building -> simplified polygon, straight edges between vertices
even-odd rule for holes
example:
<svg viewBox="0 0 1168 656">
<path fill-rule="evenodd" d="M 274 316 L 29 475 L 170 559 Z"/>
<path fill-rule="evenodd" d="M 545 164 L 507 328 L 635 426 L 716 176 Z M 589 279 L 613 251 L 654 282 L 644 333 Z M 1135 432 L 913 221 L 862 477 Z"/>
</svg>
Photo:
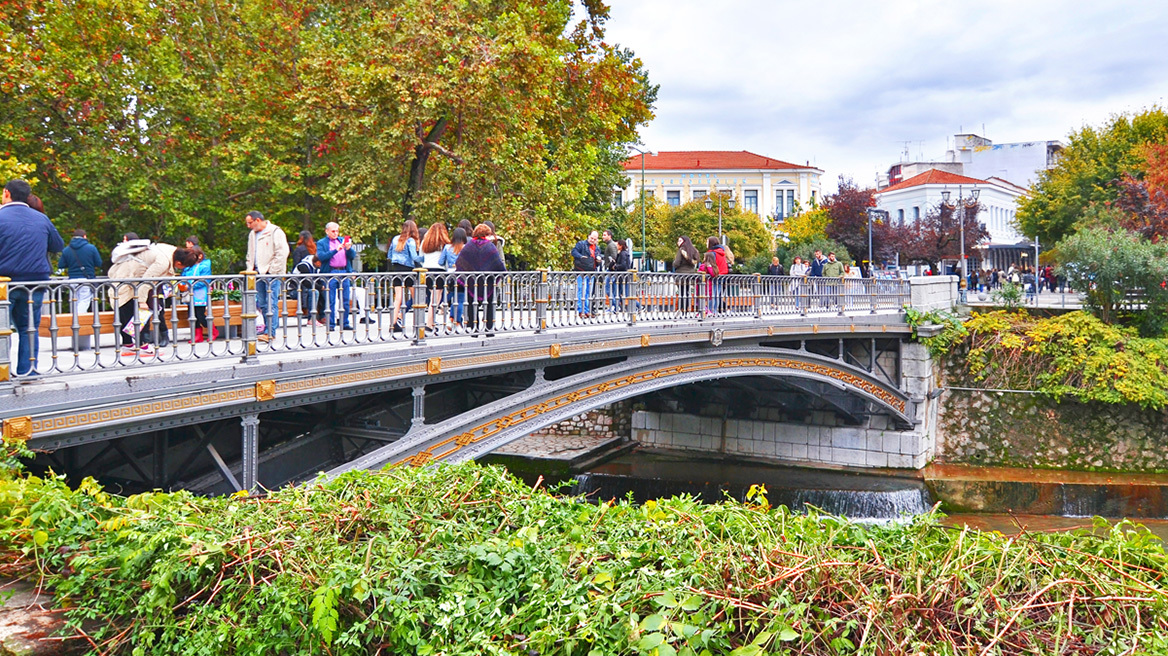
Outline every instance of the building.
<svg viewBox="0 0 1168 656">
<path fill-rule="evenodd" d="M 978 191 L 977 203 L 981 206 L 977 219 L 985 225 L 990 234 L 989 243 L 976 245 L 966 244 L 967 254 L 978 262 L 971 262 L 971 269 L 979 265 L 983 268 L 998 266 L 1003 268 L 1022 261 L 1021 255 L 1033 248 L 1033 243 L 1017 233 L 1014 223 L 1018 199 L 1027 194 L 1028 190 L 1001 178 L 980 179 L 935 169 L 931 169 L 876 192 L 877 208 L 888 212 L 890 222 L 907 223 L 924 217 L 927 213 L 939 207 L 943 200 L 943 193 L 950 192 L 949 203 L 956 203 L 960 197 L 969 198 L 974 189 Z"/>
<path fill-rule="evenodd" d="M 809 165 L 800 165 L 744 151 L 664 151 L 629 157 L 623 164 L 631 184 L 615 199 L 619 204 L 637 200 L 642 184 L 642 164 L 644 168 L 644 188 L 647 195 L 674 206 L 701 199 L 713 190 L 732 195 L 741 208 L 778 223 L 818 203 L 821 198 L 821 177 L 825 171 Z"/>
<path fill-rule="evenodd" d="M 928 170 L 935 169 L 979 179 L 997 178 L 1019 187 L 1028 188 L 1037 180 L 1040 173 L 1054 166 L 1064 146 L 1060 141 L 1041 141 L 995 144 L 990 140 L 975 134 L 959 134 L 954 136 L 954 145 L 941 161 L 901 162 L 890 166 L 886 174 L 878 176 L 877 184 L 878 190 L 895 185 Z"/>
</svg>

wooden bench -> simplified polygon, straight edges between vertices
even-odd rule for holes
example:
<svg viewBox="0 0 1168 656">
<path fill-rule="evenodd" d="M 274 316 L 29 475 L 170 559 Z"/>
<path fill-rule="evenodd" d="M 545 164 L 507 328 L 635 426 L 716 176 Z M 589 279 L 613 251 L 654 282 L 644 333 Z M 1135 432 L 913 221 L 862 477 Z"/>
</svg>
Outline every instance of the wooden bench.
<svg viewBox="0 0 1168 656">
<path fill-rule="evenodd" d="M 212 303 L 209 307 L 213 323 L 221 329 L 242 326 L 241 304 L 232 302 L 229 306 L 229 316 L 224 318 L 224 306 L 220 303 Z M 98 322 L 97 329 L 99 334 L 114 334 L 116 327 L 116 311 L 104 311 L 97 314 Z M 79 325 L 77 332 L 78 337 L 92 337 L 94 333 L 94 313 L 77 314 Z M 57 319 L 58 337 L 73 337 L 72 325 L 73 314 L 58 314 Z M 39 330 L 39 337 L 51 337 L 51 316 L 46 312 L 42 314 Z M 177 326 L 181 328 L 189 325 L 189 306 L 184 304 L 177 308 Z M 283 316 L 288 317 L 296 316 L 298 309 L 298 302 L 288 298 L 282 306 L 285 310 Z M 167 308 L 167 319 L 169 325 L 171 316 L 169 308 Z"/>
</svg>

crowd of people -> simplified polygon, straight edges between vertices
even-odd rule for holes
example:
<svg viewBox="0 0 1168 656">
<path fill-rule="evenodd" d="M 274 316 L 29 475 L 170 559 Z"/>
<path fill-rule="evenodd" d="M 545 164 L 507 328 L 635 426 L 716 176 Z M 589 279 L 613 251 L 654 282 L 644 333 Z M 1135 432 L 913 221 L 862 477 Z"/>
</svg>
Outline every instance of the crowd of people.
<svg viewBox="0 0 1168 656">
<path fill-rule="evenodd" d="M 403 331 L 418 268 L 437 274 L 463 272 L 469 275 L 432 275 L 425 277 L 426 325 L 429 330 L 470 327 L 490 334 L 495 325 L 496 285 L 490 283 L 490 273 L 507 271 L 502 241 L 489 220 L 476 226 L 464 219 L 453 229 L 438 221 L 421 231 L 414 221 L 406 220 L 387 246 L 386 267 L 392 274 L 390 299 L 385 310 L 395 331 Z M 328 222 L 324 237 L 316 240 L 309 230 L 301 231 L 292 249 L 284 231 L 257 210 L 242 217 L 247 233 L 246 270 L 256 272 L 257 341 L 274 340 L 281 323 L 281 298 L 297 299 L 301 320 L 332 330 L 352 330 L 355 322 L 371 322 L 368 291 L 348 277 L 317 274 L 352 273 L 358 256 L 351 236 L 343 235 L 339 223 Z M 14 180 L 5 185 L 0 213 L 0 274 L 17 282 L 47 280 L 52 272 L 47 254 L 61 253 L 57 266 L 71 279 L 93 280 L 101 268 L 103 260 L 83 229 L 76 229 L 67 247 L 26 181 Z M 192 308 L 194 319 L 193 342 L 216 340 L 221 334 L 209 312 L 211 263 L 195 235 L 179 247 L 126 233 L 110 254 L 109 278 L 125 280 L 177 278 L 178 297 Z M 677 306 L 703 316 L 726 311 L 724 278 L 736 264 L 733 251 L 715 235 L 706 238 L 701 252 L 688 235 L 679 236 L 670 269 L 677 274 L 706 274 L 676 286 Z M 169 284 L 116 284 L 106 288 L 120 326 L 135 326 L 120 335 L 123 354 L 148 356 L 171 340 L 166 313 L 158 310 L 171 302 Z M 838 260 L 835 253 L 817 250 L 809 257 L 795 256 L 788 269 L 775 256 L 764 275 L 812 279 L 802 291 L 810 295 L 831 295 L 829 283 L 815 281 L 867 277 L 869 272 Z M 616 238 L 613 230 L 592 231 L 571 250 L 573 272 L 631 272 L 634 268 L 630 241 Z M 600 285 L 596 276 L 582 275 L 575 278 L 575 311 L 584 319 L 605 311 L 624 311 L 630 308 L 629 281 L 607 276 Z M 970 289 L 994 288 L 1009 280 L 1034 288 L 1064 286 L 1049 266 L 1036 274 L 1014 268 L 971 273 Z M 44 292 L 18 287 L 11 296 L 13 323 L 18 326 L 39 325 Z M 94 285 L 79 283 L 72 286 L 73 313 L 88 313 L 94 301 Z M 20 329 L 18 374 L 26 373 L 36 356 L 37 342 Z M 799 294 L 798 285 L 787 291 Z"/>
</svg>

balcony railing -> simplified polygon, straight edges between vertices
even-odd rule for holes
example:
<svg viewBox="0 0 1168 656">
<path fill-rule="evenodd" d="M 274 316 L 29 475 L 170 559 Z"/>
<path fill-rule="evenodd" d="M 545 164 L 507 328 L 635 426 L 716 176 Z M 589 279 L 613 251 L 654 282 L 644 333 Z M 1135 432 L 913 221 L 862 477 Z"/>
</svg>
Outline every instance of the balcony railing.
<svg viewBox="0 0 1168 656">
<path fill-rule="evenodd" d="M 418 272 L 264 276 L 250 274 L 128 280 L 58 280 L 30 283 L 0 282 L 0 324 L 0 380 L 167 365 L 220 358 L 248 358 L 304 350 L 394 342 L 415 343 L 469 335 L 490 337 L 496 334 L 650 322 L 699 322 L 728 317 L 768 319 L 900 311 L 910 300 L 909 282 L 894 280 L 776 277 L 770 276 L 645 273 L 513 272 Z M 17 349 L 18 334 L 38 352 Z"/>
</svg>

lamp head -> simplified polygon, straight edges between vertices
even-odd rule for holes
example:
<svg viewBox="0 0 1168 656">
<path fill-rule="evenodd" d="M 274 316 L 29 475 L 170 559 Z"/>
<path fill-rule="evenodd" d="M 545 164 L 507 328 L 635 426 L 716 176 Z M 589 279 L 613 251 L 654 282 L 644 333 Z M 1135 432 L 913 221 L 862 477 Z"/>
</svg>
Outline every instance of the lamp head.
<svg viewBox="0 0 1168 656">
<path fill-rule="evenodd" d="M 734 198 L 730 198 L 727 202 L 727 204 L 728 208 L 733 209 L 735 206 L 735 200 Z"/>
<path fill-rule="evenodd" d="M 951 194 L 952 193 L 947 190 L 943 191 L 942 191 L 941 195 L 944 203 L 948 204 Z"/>
<path fill-rule="evenodd" d="M 973 202 L 977 202 L 980 193 L 980 189 L 974 188 L 971 192 L 971 199 Z"/>
<path fill-rule="evenodd" d="M 706 209 L 712 209 L 713 205 L 713 204 L 712 200 L 708 197 L 707 197 L 704 202 Z"/>
</svg>

